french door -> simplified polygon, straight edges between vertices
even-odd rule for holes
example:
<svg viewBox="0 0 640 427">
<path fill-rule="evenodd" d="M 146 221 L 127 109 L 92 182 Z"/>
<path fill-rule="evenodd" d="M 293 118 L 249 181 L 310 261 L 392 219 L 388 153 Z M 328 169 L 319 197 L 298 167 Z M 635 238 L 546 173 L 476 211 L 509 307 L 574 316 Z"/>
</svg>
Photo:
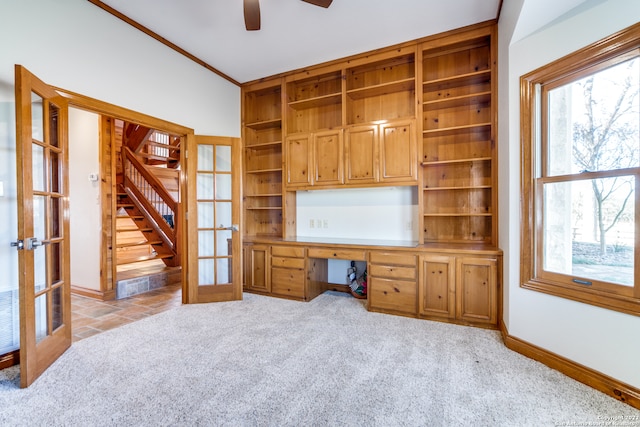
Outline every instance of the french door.
<svg viewBox="0 0 640 427">
<path fill-rule="evenodd" d="M 63 97 L 20 65 L 15 65 L 17 181 L 18 197 L 18 240 L 12 243 L 19 253 L 20 357 L 21 387 L 27 387 L 41 375 L 71 344 L 71 318 L 69 250 L 68 167 L 68 105 Z"/>
<path fill-rule="evenodd" d="M 240 220 L 240 182 L 241 170 L 240 139 L 236 138 L 187 135 L 187 209 L 188 213 L 186 247 L 187 268 L 183 268 L 183 300 L 187 303 L 196 303 L 238 300 L 242 298 L 241 270 L 242 272 Z"/>
</svg>

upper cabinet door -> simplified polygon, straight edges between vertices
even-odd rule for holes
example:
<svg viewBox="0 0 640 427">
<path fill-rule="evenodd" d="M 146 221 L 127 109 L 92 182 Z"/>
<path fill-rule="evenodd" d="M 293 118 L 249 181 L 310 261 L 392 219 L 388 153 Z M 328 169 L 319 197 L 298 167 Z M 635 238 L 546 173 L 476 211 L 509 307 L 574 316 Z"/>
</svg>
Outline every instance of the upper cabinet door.
<svg viewBox="0 0 640 427">
<path fill-rule="evenodd" d="M 314 155 L 314 186 L 327 185 L 338 185 L 343 183 L 343 135 L 342 130 L 333 130 L 314 134 L 313 157 Z"/>
<path fill-rule="evenodd" d="M 41 375 L 51 364 L 71 346 L 71 320 L 68 182 L 68 107 L 66 99 L 23 67 L 15 65 L 17 183 L 18 187 L 18 241 L 14 243 L 19 252 L 20 360 L 21 387 L 27 387 Z"/>
<path fill-rule="evenodd" d="M 312 135 L 308 133 L 289 136 L 286 140 L 285 154 L 286 174 L 286 184 L 290 187 L 303 187 L 311 185 L 311 173 L 310 169 L 311 161 L 311 141 Z"/>
<path fill-rule="evenodd" d="M 377 125 L 365 125 L 348 128 L 346 133 L 345 152 L 346 172 L 345 181 L 349 184 L 363 184 L 374 183 L 378 181 L 377 170 L 378 148 L 379 148 L 378 135 L 379 130 Z"/>
<path fill-rule="evenodd" d="M 380 181 L 385 182 L 409 182 L 417 180 L 417 148 L 415 134 L 415 126 L 413 121 L 400 121 L 380 125 Z"/>
</svg>

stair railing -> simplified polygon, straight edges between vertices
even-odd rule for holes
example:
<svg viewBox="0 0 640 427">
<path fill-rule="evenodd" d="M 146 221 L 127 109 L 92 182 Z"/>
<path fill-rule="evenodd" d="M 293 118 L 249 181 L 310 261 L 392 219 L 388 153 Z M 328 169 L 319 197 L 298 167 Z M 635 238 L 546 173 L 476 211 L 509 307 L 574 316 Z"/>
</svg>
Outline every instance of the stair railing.
<svg viewBox="0 0 640 427">
<path fill-rule="evenodd" d="M 122 146 L 123 178 L 124 189 L 131 198 L 141 206 L 149 221 L 156 225 L 159 233 L 174 252 L 178 254 L 179 231 L 178 204 L 160 182 L 136 157 L 128 147 Z"/>
</svg>

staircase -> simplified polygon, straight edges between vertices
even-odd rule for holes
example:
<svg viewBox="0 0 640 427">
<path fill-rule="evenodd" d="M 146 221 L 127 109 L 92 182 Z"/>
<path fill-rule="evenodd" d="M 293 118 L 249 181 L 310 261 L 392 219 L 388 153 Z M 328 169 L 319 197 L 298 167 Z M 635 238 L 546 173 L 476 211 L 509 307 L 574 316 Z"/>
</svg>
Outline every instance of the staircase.
<svg viewBox="0 0 640 427">
<path fill-rule="evenodd" d="M 176 252 L 166 245 L 151 218 L 145 215 L 136 205 L 125 190 L 121 188 L 117 195 L 117 213 L 116 218 L 117 264 L 121 265 L 147 261 L 155 259 L 162 260 L 166 266 L 174 266 L 179 265 L 179 259 L 176 265 Z"/>
<path fill-rule="evenodd" d="M 115 254 L 118 273 L 117 286 L 117 298 L 122 298 L 139 293 L 180 280 L 179 220 L 179 178 L 180 138 L 157 132 L 141 126 L 124 123 L 122 131 L 122 139 L 120 150 L 121 163 L 117 173 L 116 216 L 116 249 Z M 129 278 L 124 281 L 119 279 L 125 276 Z M 138 270 L 140 274 L 133 274 Z"/>
</svg>

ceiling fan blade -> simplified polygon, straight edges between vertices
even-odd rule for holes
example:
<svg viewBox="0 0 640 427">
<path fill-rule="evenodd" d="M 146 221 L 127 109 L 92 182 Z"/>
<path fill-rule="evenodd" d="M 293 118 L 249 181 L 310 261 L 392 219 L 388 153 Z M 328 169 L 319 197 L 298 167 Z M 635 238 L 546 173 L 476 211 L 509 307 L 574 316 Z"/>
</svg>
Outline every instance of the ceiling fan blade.
<svg viewBox="0 0 640 427">
<path fill-rule="evenodd" d="M 246 30 L 251 31 L 259 30 L 261 24 L 260 19 L 260 15 L 259 0 L 244 0 L 244 14 L 245 24 Z"/>
<path fill-rule="evenodd" d="M 327 8 L 331 5 L 332 1 L 333 0 L 302 0 L 307 3 L 322 7 Z"/>
</svg>

